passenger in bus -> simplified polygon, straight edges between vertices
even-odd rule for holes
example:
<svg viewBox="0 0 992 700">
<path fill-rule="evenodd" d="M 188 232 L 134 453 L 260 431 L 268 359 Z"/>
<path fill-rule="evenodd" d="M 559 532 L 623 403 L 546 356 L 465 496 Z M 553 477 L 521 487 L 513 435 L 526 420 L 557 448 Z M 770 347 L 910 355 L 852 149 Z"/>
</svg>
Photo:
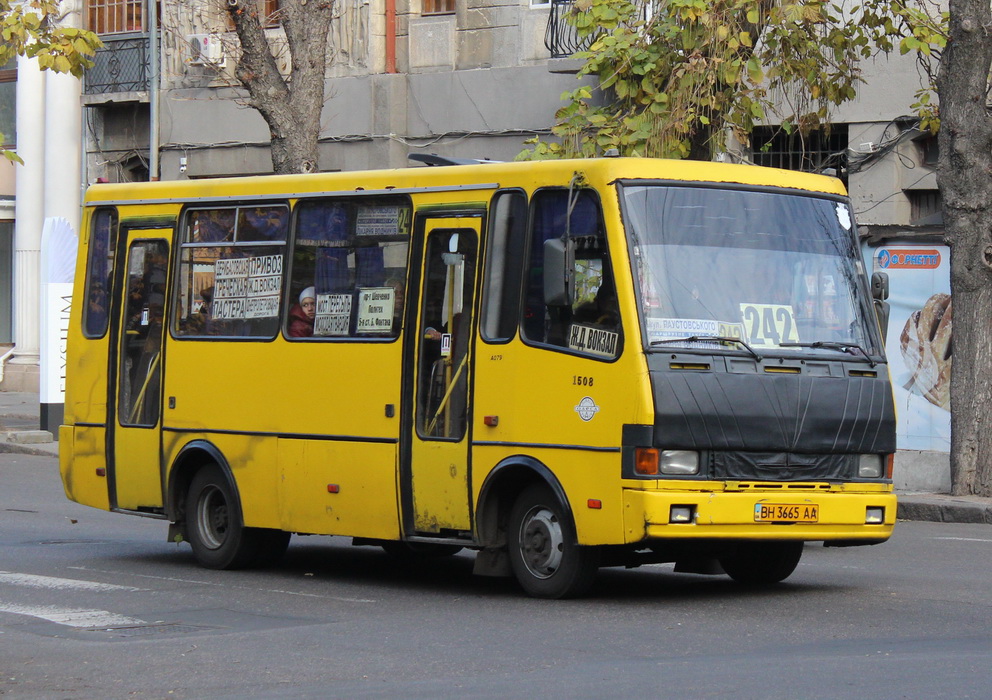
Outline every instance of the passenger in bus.
<svg viewBox="0 0 992 700">
<path fill-rule="evenodd" d="M 91 287 L 88 299 L 87 318 L 86 323 L 87 330 L 105 328 L 107 321 L 107 297 L 106 288 L 103 283 L 99 281 L 95 281 Z"/>
<path fill-rule="evenodd" d="M 290 320 L 288 333 L 289 337 L 309 337 L 313 336 L 316 307 L 315 288 L 311 286 L 304 289 L 299 296 L 299 302 L 290 309 Z"/>
<path fill-rule="evenodd" d="M 214 287 L 210 286 L 203 289 L 199 292 L 199 296 L 202 301 L 198 306 L 194 312 L 190 313 L 181 325 L 182 333 L 189 335 L 202 335 L 211 333 L 211 306 L 213 297 Z"/>
<path fill-rule="evenodd" d="M 214 291 L 213 285 L 200 290 L 200 297 L 202 301 L 198 312 L 205 322 L 208 321 L 211 315 L 211 307 Z"/>
</svg>

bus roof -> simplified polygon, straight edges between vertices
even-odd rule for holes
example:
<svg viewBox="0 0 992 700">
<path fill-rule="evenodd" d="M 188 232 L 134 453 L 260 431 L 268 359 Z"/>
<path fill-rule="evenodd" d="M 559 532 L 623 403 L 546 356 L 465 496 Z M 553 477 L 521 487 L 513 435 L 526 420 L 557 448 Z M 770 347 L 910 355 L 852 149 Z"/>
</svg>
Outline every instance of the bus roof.
<svg viewBox="0 0 992 700">
<path fill-rule="evenodd" d="M 426 191 L 433 189 L 496 189 L 502 187 L 519 187 L 530 189 L 545 186 L 567 186 L 576 172 L 581 172 L 587 183 L 601 186 L 617 180 L 665 180 L 681 182 L 701 182 L 788 188 L 835 195 L 847 194 L 839 180 L 827 176 L 756 166 L 697 161 L 636 158 L 595 158 L 593 159 L 479 163 L 481 164 L 322 173 L 302 175 L 268 175 L 134 183 L 96 184 L 88 189 L 85 200 L 87 206 L 119 202 L 178 200 L 182 201 L 239 198 L 246 195 L 290 198 L 321 193 L 360 194 Z"/>
</svg>

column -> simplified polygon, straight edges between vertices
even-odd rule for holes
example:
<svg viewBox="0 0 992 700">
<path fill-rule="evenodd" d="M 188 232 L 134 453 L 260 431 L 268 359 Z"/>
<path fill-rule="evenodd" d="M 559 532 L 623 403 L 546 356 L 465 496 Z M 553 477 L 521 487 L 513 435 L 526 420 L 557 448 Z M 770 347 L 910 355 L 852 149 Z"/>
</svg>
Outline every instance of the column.
<svg viewBox="0 0 992 700">
<path fill-rule="evenodd" d="M 14 238 L 14 353 L 4 370 L 4 386 L 13 390 L 37 390 L 39 350 L 40 242 L 44 220 L 45 100 L 45 76 L 39 68 L 36 60 L 18 57 L 17 101 L 17 152 L 25 163 L 16 167 L 15 233 Z"/>
</svg>

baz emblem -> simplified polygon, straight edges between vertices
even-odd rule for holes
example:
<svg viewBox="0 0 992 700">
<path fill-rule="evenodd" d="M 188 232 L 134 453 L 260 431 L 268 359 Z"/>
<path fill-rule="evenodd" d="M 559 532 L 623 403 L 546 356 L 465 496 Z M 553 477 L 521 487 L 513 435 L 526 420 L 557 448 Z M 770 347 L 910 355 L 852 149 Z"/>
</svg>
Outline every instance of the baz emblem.
<svg viewBox="0 0 992 700">
<path fill-rule="evenodd" d="M 588 397 L 584 397 L 575 408 L 576 411 L 581 419 L 586 422 L 590 421 L 600 409 L 592 398 Z"/>
</svg>

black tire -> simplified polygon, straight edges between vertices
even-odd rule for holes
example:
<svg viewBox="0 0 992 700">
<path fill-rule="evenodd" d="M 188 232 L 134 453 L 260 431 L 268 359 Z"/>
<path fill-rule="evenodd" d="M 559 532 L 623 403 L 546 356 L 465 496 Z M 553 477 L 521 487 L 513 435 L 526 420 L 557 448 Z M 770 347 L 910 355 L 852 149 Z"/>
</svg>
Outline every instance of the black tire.
<svg viewBox="0 0 992 700">
<path fill-rule="evenodd" d="M 453 556 L 462 550 L 462 546 L 430 543 L 393 541 L 386 541 L 381 544 L 382 549 L 391 556 L 404 561 L 419 561 Z"/>
<path fill-rule="evenodd" d="M 776 584 L 788 578 L 795 570 L 802 555 L 804 542 L 799 541 L 787 542 L 752 542 L 742 543 L 733 550 L 719 557 L 719 562 L 726 573 L 736 582 L 751 586 L 760 586 Z"/>
<path fill-rule="evenodd" d="M 187 536 L 197 562 L 205 568 L 218 569 L 235 569 L 275 563 L 282 557 L 289 543 L 290 533 L 274 530 L 244 527 L 236 492 L 218 465 L 209 465 L 199 470 L 190 484 L 186 502 L 186 526 Z"/>
<path fill-rule="evenodd" d="M 523 590 L 533 597 L 555 599 L 574 597 L 582 594 L 589 588 L 595 578 L 599 563 L 599 552 L 596 548 L 579 546 L 571 518 L 549 487 L 537 484 L 528 487 L 520 494 L 510 511 L 507 530 L 507 547 L 512 570 Z"/>
</svg>

